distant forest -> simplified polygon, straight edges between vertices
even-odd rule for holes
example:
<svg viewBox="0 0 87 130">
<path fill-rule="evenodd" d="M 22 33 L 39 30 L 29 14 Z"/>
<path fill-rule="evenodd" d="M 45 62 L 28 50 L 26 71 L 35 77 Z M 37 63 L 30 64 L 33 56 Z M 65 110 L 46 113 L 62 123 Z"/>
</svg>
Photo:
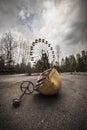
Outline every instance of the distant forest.
<svg viewBox="0 0 87 130">
<path fill-rule="evenodd" d="M 6 33 L 1 37 L 0 42 L 0 74 L 9 74 L 13 73 L 11 74 L 18 73 L 28 73 L 29 75 L 33 72 L 41 72 L 40 66 L 41 68 L 41 62 L 37 61 L 36 65 L 33 68 L 31 65 L 30 61 L 28 60 L 29 58 L 29 44 L 25 41 L 19 41 L 15 40 L 11 32 L 7 33 Z M 81 53 L 75 55 L 75 57 L 73 54 L 68 57 L 62 58 L 61 63 L 59 63 L 59 60 L 55 62 L 55 65 L 58 71 L 61 72 L 87 72 L 87 51 L 83 50 L 81 51 L 83 52 L 79 52 Z M 17 48 L 20 48 L 21 52 L 20 50 L 21 56 L 21 61 L 19 61 L 19 49 Z M 52 64 L 49 65 L 52 66 Z"/>
<path fill-rule="evenodd" d="M 87 51 L 84 50 L 80 53 L 76 54 L 76 56 L 73 55 L 73 54 L 68 57 L 62 58 L 61 63 L 61 65 L 57 66 L 58 70 L 61 72 L 76 72 L 74 71 L 79 72 L 87 72 Z"/>
</svg>

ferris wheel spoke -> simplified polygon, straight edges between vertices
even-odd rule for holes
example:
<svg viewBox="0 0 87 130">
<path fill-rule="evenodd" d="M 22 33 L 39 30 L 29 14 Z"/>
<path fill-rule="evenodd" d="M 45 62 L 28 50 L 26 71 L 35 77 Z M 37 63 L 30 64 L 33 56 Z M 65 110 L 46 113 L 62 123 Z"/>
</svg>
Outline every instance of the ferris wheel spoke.
<svg viewBox="0 0 87 130">
<path fill-rule="evenodd" d="M 40 54 L 41 52 L 41 48 L 43 48 L 42 43 L 40 42 L 38 42 L 39 46 Z"/>
<path fill-rule="evenodd" d="M 37 47 L 40 48 L 40 44 L 39 43 L 41 42 L 37 43 Z"/>
<path fill-rule="evenodd" d="M 41 50 L 37 48 L 36 49 L 33 53 L 33 54 L 37 55 L 41 55 Z"/>
<path fill-rule="evenodd" d="M 45 50 L 47 50 L 47 45 L 45 40 L 44 45 Z"/>
<path fill-rule="evenodd" d="M 37 44 L 36 49 L 37 52 L 40 52 L 41 50 L 41 46 Z"/>
<path fill-rule="evenodd" d="M 45 41 L 44 44 L 44 50 L 47 50 L 47 46 Z"/>
<path fill-rule="evenodd" d="M 42 47 L 43 45 L 43 50 L 45 50 L 45 40 L 43 38 Z"/>
<path fill-rule="evenodd" d="M 45 50 L 45 39 L 43 43 L 42 41 L 43 50 Z"/>
</svg>

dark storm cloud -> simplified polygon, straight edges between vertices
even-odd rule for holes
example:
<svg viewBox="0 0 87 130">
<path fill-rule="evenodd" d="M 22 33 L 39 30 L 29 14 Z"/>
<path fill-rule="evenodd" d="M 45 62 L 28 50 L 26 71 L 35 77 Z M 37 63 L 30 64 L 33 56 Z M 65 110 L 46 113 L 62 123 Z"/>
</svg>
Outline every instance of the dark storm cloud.
<svg viewBox="0 0 87 130">
<path fill-rule="evenodd" d="M 56 9 L 58 5 L 63 2 L 63 1 L 67 3 L 71 2 L 73 6 L 71 6 L 71 12 L 68 13 L 68 15 L 67 19 L 64 19 L 64 23 L 62 24 L 67 24 L 67 28 L 70 28 L 71 31 L 69 33 L 65 34 L 62 32 L 63 38 L 63 42 L 68 43 L 71 45 L 76 44 L 78 44 L 80 42 L 83 44 L 87 44 L 87 14 L 87 0 L 74 0 L 76 1 L 68 0 L 0 0 L 0 28 L 3 29 L 15 27 L 15 26 L 18 27 L 18 24 L 19 24 L 22 23 L 21 25 L 23 25 L 28 21 L 32 23 L 32 20 L 30 20 L 30 17 L 26 17 L 28 18 L 24 20 L 25 21 L 19 21 L 19 23 L 18 22 L 18 14 L 21 9 L 24 8 L 28 11 L 31 11 L 28 13 L 34 14 L 35 12 L 35 10 L 42 10 L 43 8 L 43 3 L 49 1 L 47 2 L 51 1 L 53 4 L 54 7 L 54 4 Z M 59 36 L 58 31 L 55 33 L 55 37 L 58 33 Z M 62 25 L 61 23 L 61 27 L 62 29 Z M 72 17 L 75 16 L 76 14 L 76 17 Z M 31 27 L 30 23 L 29 26 Z M 75 11 L 78 10 L 78 12 Z M 34 13 L 31 13 L 32 12 Z M 20 20 L 20 18 L 19 19 Z"/>
<path fill-rule="evenodd" d="M 73 27 L 77 28 L 75 29 L 78 30 L 76 29 L 85 30 L 87 29 L 87 21 L 83 21 L 85 22 L 80 22 L 73 24 Z"/>
<path fill-rule="evenodd" d="M 87 22 L 87 0 L 79 0 L 80 10 L 79 14 L 81 18 Z"/>
<path fill-rule="evenodd" d="M 67 43 L 76 44 L 80 42 L 83 44 L 87 44 L 87 22 L 85 21 L 83 22 L 78 22 L 73 24 L 71 28 L 72 28 L 72 32 L 71 30 L 70 34 L 69 34 L 65 37 L 65 41 L 66 40 L 70 41 Z"/>
<path fill-rule="evenodd" d="M 68 45 L 77 44 L 78 44 L 80 41 L 82 45 L 83 44 L 87 46 L 87 0 L 78 0 L 76 7 L 74 9 L 77 7 L 79 10 L 78 14 L 75 20 L 74 19 L 72 23 L 71 21 L 71 27 L 70 25 L 71 31 L 70 33 L 66 35 L 65 40 L 66 41 L 67 40 Z"/>
</svg>

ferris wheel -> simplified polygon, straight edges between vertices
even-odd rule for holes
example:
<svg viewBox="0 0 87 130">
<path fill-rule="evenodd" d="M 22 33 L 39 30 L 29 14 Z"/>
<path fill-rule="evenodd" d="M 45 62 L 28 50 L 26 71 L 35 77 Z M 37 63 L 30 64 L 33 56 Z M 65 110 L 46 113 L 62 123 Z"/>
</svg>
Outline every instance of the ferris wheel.
<svg viewBox="0 0 87 130">
<path fill-rule="evenodd" d="M 53 64 L 55 61 L 55 54 L 53 48 L 49 42 L 48 41 L 44 41 L 46 40 L 44 39 L 38 38 L 40 39 L 35 39 L 34 43 L 33 41 L 32 44 L 30 47 L 30 60 L 33 64 L 37 62 L 37 61 L 41 59 L 48 60 L 48 62 Z"/>
</svg>

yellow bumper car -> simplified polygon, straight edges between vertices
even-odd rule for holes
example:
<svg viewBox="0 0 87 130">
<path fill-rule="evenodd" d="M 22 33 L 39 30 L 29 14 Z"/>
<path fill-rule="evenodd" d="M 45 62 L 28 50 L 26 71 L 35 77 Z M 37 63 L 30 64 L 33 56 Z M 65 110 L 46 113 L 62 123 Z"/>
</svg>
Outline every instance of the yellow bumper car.
<svg viewBox="0 0 87 130">
<path fill-rule="evenodd" d="M 55 67 L 52 68 L 47 70 L 40 74 L 40 75 L 37 80 L 36 85 L 36 89 L 34 89 L 42 94 L 47 95 L 52 95 L 57 94 L 61 87 L 61 79 L 59 74 Z"/>
</svg>

